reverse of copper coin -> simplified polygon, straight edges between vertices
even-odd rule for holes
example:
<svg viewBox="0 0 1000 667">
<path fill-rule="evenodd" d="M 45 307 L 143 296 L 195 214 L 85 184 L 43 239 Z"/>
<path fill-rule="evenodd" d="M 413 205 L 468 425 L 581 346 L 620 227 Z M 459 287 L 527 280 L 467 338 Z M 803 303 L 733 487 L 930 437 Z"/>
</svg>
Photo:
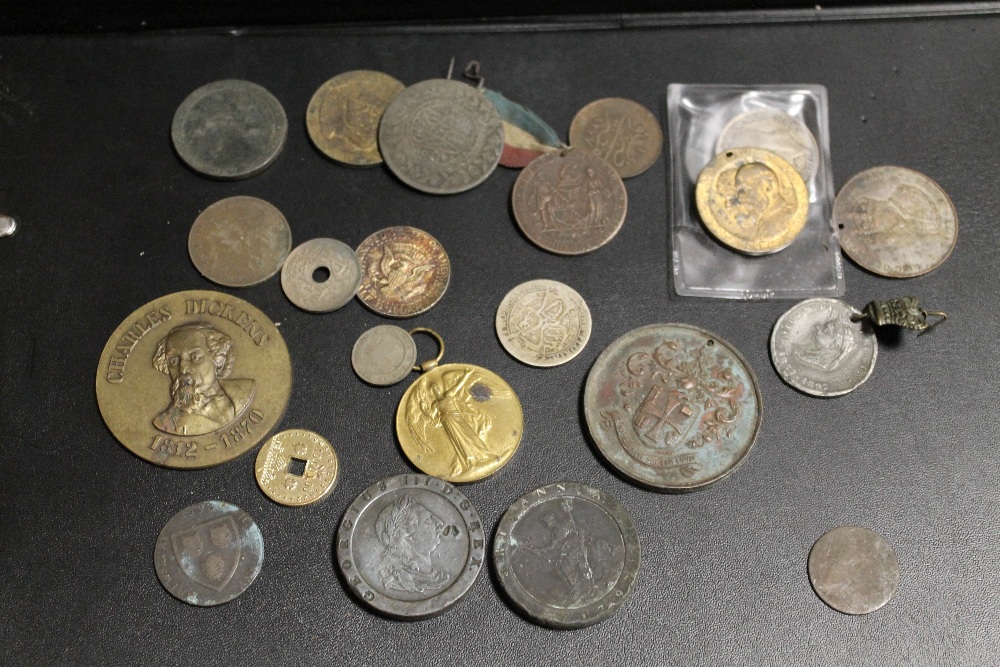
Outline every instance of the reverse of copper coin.
<svg viewBox="0 0 1000 667">
<path fill-rule="evenodd" d="M 328 496 L 336 485 L 339 469 L 338 459 L 335 451 L 328 441 L 316 433 L 302 429 L 291 429 L 273 435 L 261 448 L 256 458 L 255 473 L 259 487 L 270 498 L 281 505 L 300 506 L 317 502 Z"/>
<path fill-rule="evenodd" d="M 773 152 L 757 148 L 733 148 L 717 155 L 700 173 L 696 187 L 696 202 L 699 213 L 709 232 L 725 245 L 735 250 L 752 255 L 759 255 L 777 252 L 791 244 L 803 229 L 808 215 L 809 199 L 805 182 L 791 164 Z"/>
<path fill-rule="evenodd" d="M 508 353 L 523 363 L 540 367 L 552 367 L 568 362 L 577 356 L 588 343 L 591 332 L 591 314 L 585 301 L 575 290 L 557 281 L 540 279 L 525 282 L 511 290 L 504 298 L 497 311 L 495 324 L 499 340 Z"/>
<path fill-rule="evenodd" d="M 300 308 L 312 312 L 329 312 L 341 308 L 355 296 L 361 280 L 361 269 L 354 250 L 342 242 L 334 239 L 316 238 L 301 244 L 290 253 L 282 266 L 281 279 L 282 289 L 291 302 Z"/>
<path fill-rule="evenodd" d="M 357 295 L 364 305 L 380 315 L 397 318 L 411 317 L 427 311 L 438 302 L 446 290 L 450 280 L 450 262 L 445 250 L 435 238 L 423 230 L 406 226 L 396 226 L 375 232 L 361 243 L 356 252 L 362 271 L 362 280 Z"/>
<path fill-rule="evenodd" d="M 590 103 L 579 111 L 573 119 L 569 132 L 570 145 L 576 148 L 583 148 L 598 155 L 611 165 L 623 179 L 639 175 L 653 165 L 661 153 L 663 140 L 662 130 L 655 116 L 646 107 L 631 100 L 619 98 L 606 98 Z"/>
<path fill-rule="evenodd" d="M 830 607 L 842 613 L 854 615 L 871 613 L 887 604 L 894 595 L 899 582 L 900 568 L 896 554 L 889 543 L 881 536 L 869 529 L 858 526 L 840 526 L 824 534 L 812 547 L 808 560 L 809 577 L 816 594 Z"/>
</svg>

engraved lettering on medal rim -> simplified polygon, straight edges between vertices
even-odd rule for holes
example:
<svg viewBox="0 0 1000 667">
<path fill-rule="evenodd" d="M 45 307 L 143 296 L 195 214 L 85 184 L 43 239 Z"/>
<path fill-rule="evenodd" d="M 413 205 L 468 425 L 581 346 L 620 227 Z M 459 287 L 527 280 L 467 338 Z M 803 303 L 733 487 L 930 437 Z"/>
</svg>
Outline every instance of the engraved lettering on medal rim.
<svg viewBox="0 0 1000 667">
<path fill-rule="evenodd" d="M 185 300 L 185 315 L 208 315 L 229 321 L 234 324 L 246 333 L 258 347 L 263 347 L 270 341 L 271 337 L 258 322 L 245 311 L 240 308 L 240 302 L 234 304 L 211 299 Z"/>
<path fill-rule="evenodd" d="M 168 306 L 164 305 L 157 309 L 147 313 L 143 319 L 135 321 L 131 327 L 121 336 L 120 340 L 108 360 L 106 379 L 110 384 L 120 384 L 124 379 L 124 375 L 129 356 L 141 339 L 160 324 L 171 319 L 172 315 Z"/>
</svg>

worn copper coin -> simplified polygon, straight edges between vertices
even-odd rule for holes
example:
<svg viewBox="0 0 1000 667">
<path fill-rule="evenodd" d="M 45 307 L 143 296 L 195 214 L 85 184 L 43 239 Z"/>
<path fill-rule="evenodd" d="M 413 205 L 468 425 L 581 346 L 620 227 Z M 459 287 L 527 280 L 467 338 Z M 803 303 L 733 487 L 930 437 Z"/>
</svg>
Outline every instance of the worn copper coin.
<svg viewBox="0 0 1000 667">
<path fill-rule="evenodd" d="M 241 299 L 211 291 L 184 291 L 161 297 L 136 310 L 115 330 L 102 353 L 95 382 L 99 409 L 110 431 L 123 445 L 139 457 L 156 464 L 173 468 L 204 468 L 224 463 L 254 448 L 280 420 L 290 395 L 291 367 L 287 347 L 278 330 L 264 313 Z"/>
<path fill-rule="evenodd" d="M 745 459 L 756 439 L 761 423 L 762 402 L 756 378 L 743 356 L 726 341 L 705 330 L 683 324 L 652 324 L 633 330 L 611 343 L 596 360 L 586 380 L 584 399 L 585 418 L 594 443 L 609 462 L 625 476 L 655 490 L 685 492 L 703 488 L 725 478 Z"/>
<path fill-rule="evenodd" d="M 287 257 L 282 265 L 281 282 L 283 290 L 290 301 L 300 308 L 312 312 L 328 312 L 341 308 L 354 297 L 361 282 L 361 268 L 354 250 L 340 241 L 326 238 L 316 238 L 297 246 Z"/>
<path fill-rule="evenodd" d="M 427 311 L 439 301 L 448 287 L 450 276 L 450 262 L 445 250 L 435 238 L 423 230 L 406 226 L 398 226 L 379 230 L 364 240 L 356 250 L 362 273 L 362 280 L 357 295 L 364 305 L 380 315 L 398 318 L 412 317 Z"/>
<path fill-rule="evenodd" d="M 493 557 L 501 588 L 514 605 L 536 623 L 559 629 L 573 629 L 589 626 L 611 617 L 633 592 L 640 563 L 640 545 L 632 518 L 612 496 L 580 483 L 562 482 L 541 487 L 515 501 L 501 519 L 494 538 Z"/>
<path fill-rule="evenodd" d="M 352 350 L 352 366 L 355 372 L 363 381 L 376 386 L 388 386 L 398 383 L 413 371 L 416 362 L 417 350 L 416 345 L 410 333 L 399 327 L 392 325 L 380 325 L 368 330 L 358 338 Z"/>
<path fill-rule="evenodd" d="M 465 595 L 479 575 L 485 554 L 485 535 L 481 520 L 475 508 L 459 490 L 447 482 L 423 475 L 411 474 L 390 477 L 374 484 L 360 494 L 346 510 L 336 537 L 336 554 L 338 565 L 350 591 L 361 601 L 375 610 L 391 617 L 407 620 L 427 618 L 443 613 Z"/>
<path fill-rule="evenodd" d="M 809 577 L 816 594 L 830 607 L 843 613 L 855 615 L 871 613 L 882 607 L 892 599 L 897 588 L 900 574 L 900 566 L 896 555 L 890 544 L 882 537 L 869 529 L 858 526 L 841 526 L 824 534 L 812 547 L 808 561 Z"/>
<path fill-rule="evenodd" d="M 523 363 L 540 367 L 550 367 L 565 363 L 576 357 L 586 345 L 590 337 L 592 320 L 588 306 L 581 296 L 570 287 L 558 281 L 540 279 L 525 282 L 511 290 L 504 298 L 497 311 L 495 324 L 499 340 L 508 353 Z"/>
<path fill-rule="evenodd" d="M 836 198 L 833 210 L 833 222 L 838 227 L 841 247 L 860 266 L 879 275 L 896 278 L 907 278 L 922 275 L 938 267 L 948 258 L 956 244 L 958 232 L 957 213 L 949 197 L 937 183 L 919 172 L 895 166 L 881 166 L 859 173 L 845 184 Z"/>
<path fill-rule="evenodd" d="M 290 429 L 275 434 L 265 442 L 258 453 L 255 465 L 255 474 L 259 487 L 270 498 L 281 505 L 302 506 L 317 502 L 327 497 L 333 490 L 337 482 L 339 467 L 337 455 L 330 443 L 320 435 L 304 429 Z"/>
<path fill-rule="evenodd" d="M 662 131 L 656 117 L 644 106 L 631 100 L 619 98 L 606 98 L 592 102 L 580 110 L 573 119 L 569 132 L 570 145 L 576 148 L 582 148 L 599 156 L 612 166 L 623 179 L 639 175 L 653 165 L 661 153 L 663 140 Z"/>
<path fill-rule="evenodd" d="M 160 532 L 154 550 L 154 562 L 157 575 L 164 588 L 173 596 L 189 604 L 199 606 L 212 606 L 227 603 L 242 594 L 256 579 L 261 569 L 264 555 L 262 535 L 252 518 L 238 507 L 222 501 L 213 500 L 198 503 L 185 508 L 172 517 Z"/>
<path fill-rule="evenodd" d="M 542 249 L 561 255 L 578 255 L 594 251 L 611 241 L 623 225 L 627 208 L 627 194 L 624 184 L 615 170 L 601 158 L 584 150 L 570 150 L 559 154 L 546 154 L 535 159 L 522 170 L 515 183 L 512 195 L 512 207 L 516 221 L 527 238 Z"/>
<path fill-rule="evenodd" d="M 232 180 L 250 177 L 262 171 L 275 161 L 284 146 L 287 132 L 287 118 L 279 101 L 264 88 L 257 84 L 239 80 L 222 80 L 207 84 L 195 90 L 184 100 L 175 113 L 172 125 L 172 141 L 179 157 L 196 172 L 214 178 Z"/>
<path fill-rule="evenodd" d="M 752 147 L 766 149 L 782 157 L 792 165 L 807 184 L 816 175 L 820 161 L 820 155 L 817 143 L 811 131 L 798 119 L 778 109 L 761 108 L 742 113 L 730 120 L 721 132 L 716 142 L 715 153 L 721 153 L 733 148 Z"/>
<path fill-rule="evenodd" d="M 378 148 L 378 127 L 385 109 L 392 100 L 404 87 L 403 83 L 379 71 L 357 70 L 342 73 L 325 82 L 314 94 L 307 109 L 306 122 L 309 135 L 313 143 L 322 153 L 338 162 L 355 166 L 367 166 L 379 164 L 383 161 Z"/>
</svg>

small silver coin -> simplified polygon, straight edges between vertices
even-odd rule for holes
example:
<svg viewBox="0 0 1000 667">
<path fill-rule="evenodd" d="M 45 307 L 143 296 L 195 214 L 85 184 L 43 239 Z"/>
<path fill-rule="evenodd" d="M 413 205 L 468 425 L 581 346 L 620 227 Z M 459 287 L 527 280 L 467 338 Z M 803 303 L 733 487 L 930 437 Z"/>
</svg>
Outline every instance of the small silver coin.
<svg viewBox="0 0 1000 667">
<path fill-rule="evenodd" d="M 171 595 L 189 604 L 199 606 L 212 606 L 229 602 L 245 591 L 256 579 L 261 569 L 264 553 L 261 533 L 251 517 L 235 506 L 222 501 L 213 500 L 197 503 L 182 510 L 172 517 L 160 532 L 154 551 L 154 562 L 158 578 Z"/>
<path fill-rule="evenodd" d="M 364 381 L 375 386 L 389 386 L 402 381 L 413 369 L 416 362 L 417 348 L 412 336 L 402 328 L 392 325 L 379 325 L 367 331 L 359 337 L 354 346 L 351 359 L 354 371 Z"/>
<path fill-rule="evenodd" d="M 206 176 L 226 180 L 237 180 L 258 174 L 275 161 L 284 146 L 287 133 L 287 118 L 279 101 L 263 87 L 251 82 L 239 80 L 222 80 L 207 84 L 193 91 L 180 105 L 174 115 L 171 134 L 175 149 L 182 160 L 195 171 Z"/>
<path fill-rule="evenodd" d="M 581 352 L 589 340 L 592 322 L 589 308 L 581 296 L 569 286 L 554 280 L 537 279 L 523 283 L 507 293 L 497 310 L 495 325 L 499 340 L 508 353 L 521 362 L 538 367 L 552 367 L 568 362 Z"/>
<path fill-rule="evenodd" d="M 463 597 L 473 584 L 482 568 L 486 538 L 479 515 L 467 498 L 455 486 L 436 478 L 415 473 L 387 478 L 369 487 L 352 502 L 345 513 L 337 535 L 336 557 L 342 574 L 351 592 L 367 605 L 388 616 L 401 619 L 419 619 L 440 615 Z"/>
<path fill-rule="evenodd" d="M 586 627 L 605 620 L 614 614 L 633 592 L 640 562 L 640 545 L 632 519 L 624 509 L 612 496 L 580 483 L 562 482 L 541 487 L 515 501 L 501 519 L 493 544 L 493 558 L 501 587 L 509 599 L 534 622 L 557 629 L 572 629 Z"/>
<path fill-rule="evenodd" d="M 316 238 L 301 244 L 288 255 L 283 264 L 281 274 L 282 288 L 288 299 L 298 307 L 311 312 L 329 312 L 339 309 L 354 297 L 361 282 L 361 268 L 354 250 L 340 241 L 326 238 Z"/>
<path fill-rule="evenodd" d="M 735 148 L 751 147 L 769 150 L 783 158 L 791 164 L 801 176 L 807 185 L 817 173 L 820 160 L 819 148 L 813 134 L 801 121 L 782 111 L 775 109 L 755 109 L 736 116 L 724 127 L 717 140 L 715 150 L 716 154 Z"/>
<path fill-rule="evenodd" d="M 869 378 L 874 368 L 878 350 L 877 339 L 868 321 L 852 322 L 851 315 L 860 315 L 860 311 L 837 299 L 827 298 L 813 298 L 798 303 L 783 314 L 776 322 L 771 334 L 770 347 L 772 361 L 778 373 L 787 384 L 805 393 L 822 397 L 839 396 L 853 391 Z"/>
<path fill-rule="evenodd" d="M 881 536 L 867 528 L 856 526 L 841 526 L 824 534 L 812 547 L 808 561 L 809 578 L 814 590 L 823 602 L 839 612 L 854 615 L 871 613 L 882 607 L 892 599 L 898 586 L 900 571 L 898 559 L 890 544 Z"/>
</svg>

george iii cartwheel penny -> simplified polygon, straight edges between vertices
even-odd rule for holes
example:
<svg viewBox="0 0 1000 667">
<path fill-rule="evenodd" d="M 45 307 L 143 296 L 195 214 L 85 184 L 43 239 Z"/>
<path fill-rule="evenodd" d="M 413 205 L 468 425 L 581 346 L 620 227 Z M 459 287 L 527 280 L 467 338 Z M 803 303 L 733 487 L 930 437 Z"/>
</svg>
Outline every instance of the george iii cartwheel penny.
<svg viewBox="0 0 1000 667">
<path fill-rule="evenodd" d="M 887 604 L 894 595 L 899 582 L 900 568 L 896 554 L 889 543 L 881 536 L 869 529 L 858 526 L 841 526 L 824 534 L 812 547 L 808 560 L 809 577 L 816 594 L 830 607 L 842 613 L 854 615 L 871 613 Z"/>
<path fill-rule="evenodd" d="M 777 154 L 793 165 L 807 185 L 817 173 L 820 160 L 819 148 L 811 131 L 798 119 L 778 109 L 763 108 L 748 111 L 740 114 L 729 121 L 720 133 L 714 150 L 718 154 L 733 148 L 752 147 L 767 149 Z"/>
<path fill-rule="evenodd" d="M 728 476 L 748 455 L 760 429 L 762 402 L 756 378 L 743 356 L 726 341 L 707 331 L 686 324 L 651 324 L 631 331 L 611 343 L 596 360 L 586 380 L 583 409 L 590 435 L 605 459 L 623 475 L 644 486 L 661 491 L 686 492 L 704 488 Z"/>
<path fill-rule="evenodd" d="M 365 306 L 380 315 L 397 318 L 411 317 L 426 312 L 438 302 L 446 290 L 450 280 L 450 264 L 448 256 L 443 247 L 435 238 L 423 230 L 406 226 L 396 226 L 375 232 L 361 243 L 356 252 L 361 266 L 362 280 L 357 295 Z"/>
<path fill-rule="evenodd" d="M 337 483 L 339 464 L 335 450 L 325 438 L 313 432 L 303 429 L 290 429 L 275 434 L 265 442 L 258 453 L 255 464 L 255 476 L 261 490 L 270 498 L 280 504 L 290 506 L 302 506 L 317 502 L 327 497 L 333 490 Z"/>
<path fill-rule="evenodd" d="M 137 309 L 116 329 L 102 352 L 96 378 L 96 391 L 99 409 L 110 431 L 126 448 L 144 460 L 169 468 L 204 468 L 224 463 L 254 448 L 281 419 L 290 394 L 291 368 L 287 347 L 277 328 L 264 313 L 241 299 L 211 291 L 185 291 L 163 296 Z"/>
<path fill-rule="evenodd" d="M 297 246 L 284 261 L 281 272 L 282 289 L 290 301 L 300 308 L 312 312 L 328 312 L 341 308 L 354 297 L 361 282 L 361 269 L 355 251 L 341 241 L 325 238 L 316 238 Z"/>
<path fill-rule="evenodd" d="M 601 157 L 616 170 L 623 179 L 639 175 L 651 167 L 660 155 L 662 149 L 663 137 L 659 122 L 645 106 L 631 100 L 620 98 L 606 98 L 592 102 L 580 110 L 573 119 L 569 132 L 570 145 L 576 148 L 583 148 Z"/>
<path fill-rule="evenodd" d="M 558 281 L 539 279 L 523 283 L 514 288 L 505 296 L 497 310 L 495 325 L 498 337 L 502 345 L 513 357 L 526 364 L 539 367 L 550 367 L 569 362 L 581 352 L 589 340 L 592 322 L 590 310 L 581 296 L 570 287 Z"/>
</svg>

